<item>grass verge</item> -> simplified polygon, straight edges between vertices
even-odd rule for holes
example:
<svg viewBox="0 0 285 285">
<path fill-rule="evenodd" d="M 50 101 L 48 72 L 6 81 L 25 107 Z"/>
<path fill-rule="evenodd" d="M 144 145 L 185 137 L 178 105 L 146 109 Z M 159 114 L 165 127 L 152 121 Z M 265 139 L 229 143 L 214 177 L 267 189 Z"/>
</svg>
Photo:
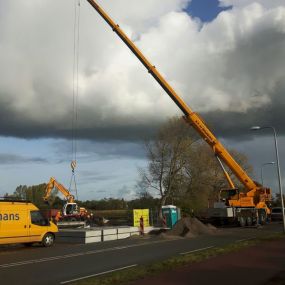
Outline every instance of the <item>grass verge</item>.
<svg viewBox="0 0 285 285">
<path fill-rule="evenodd" d="M 262 242 L 270 241 L 282 238 L 284 238 L 284 234 L 278 233 L 263 237 L 245 241 L 237 242 L 221 247 L 216 247 L 208 249 L 203 251 L 190 253 L 185 255 L 177 256 L 163 261 L 157 262 L 152 263 L 147 265 L 142 265 L 124 270 L 111 273 L 96 277 L 90 278 L 68 284 L 77 285 L 121 285 L 128 284 L 133 281 L 143 278 L 159 274 L 160 273 L 173 270 L 180 267 L 194 263 L 203 261 L 216 256 L 233 252 L 252 246 L 256 245 Z"/>
</svg>

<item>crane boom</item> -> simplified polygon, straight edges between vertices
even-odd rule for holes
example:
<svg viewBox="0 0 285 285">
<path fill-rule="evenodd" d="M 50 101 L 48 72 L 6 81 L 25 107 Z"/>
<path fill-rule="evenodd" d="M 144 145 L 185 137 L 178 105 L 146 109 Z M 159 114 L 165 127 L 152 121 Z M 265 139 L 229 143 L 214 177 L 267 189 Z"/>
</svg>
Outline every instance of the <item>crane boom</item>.
<svg viewBox="0 0 285 285">
<path fill-rule="evenodd" d="M 193 112 L 191 109 L 176 92 L 153 65 L 147 59 L 138 48 L 128 37 L 120 27 L 119 25 L 115 23 L 101 7 L 97 4 L 95 0 L 87 0 L 93 7 L 97 11 L 113 30 L 122 40 L 142 63 L 148 71 L 161 86 L 176 104 L 184 114 L 184 118 L 193 126 L 200 135 L 210 146 L 214 152 L 231 170 L 248 191 L 255 191 L 258 187 L 255 183 L 235 160 L 218 139 L 217 139 L 197 113 Z"/>
</svg>

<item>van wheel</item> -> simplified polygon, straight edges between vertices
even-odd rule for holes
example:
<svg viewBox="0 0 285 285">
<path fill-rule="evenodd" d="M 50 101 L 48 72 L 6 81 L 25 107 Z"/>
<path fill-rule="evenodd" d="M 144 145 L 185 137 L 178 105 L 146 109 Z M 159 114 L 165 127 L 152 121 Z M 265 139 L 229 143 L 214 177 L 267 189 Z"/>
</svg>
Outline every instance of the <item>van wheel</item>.
<svg viewBox="0 0 285 285">
<path fill-rule="evenodd" d="M 46 233 L 43 238 L 42 241 L 42 245 L 45 247 L 49 247 L 53 245 L 54 241 L 54 239 L 55 239 L 53 234 L 51 233 Z"/>
</svg>

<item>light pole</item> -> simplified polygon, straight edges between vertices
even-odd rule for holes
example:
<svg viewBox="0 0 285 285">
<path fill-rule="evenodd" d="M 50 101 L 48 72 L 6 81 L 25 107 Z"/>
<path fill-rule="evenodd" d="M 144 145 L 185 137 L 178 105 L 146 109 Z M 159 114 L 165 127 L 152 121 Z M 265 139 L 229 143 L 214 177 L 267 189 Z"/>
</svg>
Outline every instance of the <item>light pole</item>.
<svg viewBox="0 0 285 285">
<path fill-rule="evenodd" d="M 263 186 L 263 167 L 267 165 L 272 165 L 276 163 L 274 162 L 269 162 L 262 164 L 261 169 L 261 183 Z"/>
<path fill-rule="evenodd" d="M 269 128 L 269 129 L 273 130 L 275 146 L 276 159 L 277 165 L 278 180 L 279 186 L 280 195 L 282 211 L 283 225 L 283 230 L 285 234 L 285 224 L 284 209 L 284 205 L 282 187 L 281 176 L 280 169 L 279 156 L 278 152 L 277 135 L 275 128 L 271 126 L 264 126 L 262 127 L 258 126 L 254 126 L 250 128 L 252 129 L 250 130 L 258 130 L 265 129 Z"/>
</svg>

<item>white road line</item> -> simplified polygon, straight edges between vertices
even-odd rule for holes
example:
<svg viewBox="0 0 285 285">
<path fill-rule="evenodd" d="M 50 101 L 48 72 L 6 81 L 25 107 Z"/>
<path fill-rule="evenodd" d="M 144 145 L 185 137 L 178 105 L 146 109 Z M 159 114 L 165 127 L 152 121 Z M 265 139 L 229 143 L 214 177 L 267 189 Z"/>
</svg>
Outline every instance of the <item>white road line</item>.
<svg viewBox="0 0 285 285">
<path fill-rule="evenodd" d="M 74 282 L 85 279 L 98 276 L 103 275 L 114 272 L 119 271 L 130 268 L 138 266 L 136 265 L 138 264 L 135 264 L 131 265 L 115 269 L 109 270 L 107 271 L 94 274 L 85 276 L 83 277 L 78 278 L 66 281 L 60 282 L 60 284 L 65 284 L 69 283 Z"/>
<path fill-rule="evenodd" d="M 7 268 L 32 264 L 40 263 L 45 262 L 56 260 L 71 258 L 81 256 L 89 255 L 107 252 L 112 251 L 121 250 L 129 248 L 137 247 L 145 245 L 155 244 L 159 243 L 170 242 L 174 240 L 180 240 L 178 239 L 173 239 L 171 240 L 165 240 L 150 242 L 144 242 L 139 244 L 135 244 L 126 246 L 119 246 L 111 248 L 83 252 L 79 253 L 69 254 L 58 256 L 43 258 L 39 259 L 29 260 L 11 263 L 5 264 L 0 265 L 0 269 L 3 268 Z"/>
<path fill-rule="evenodd" d="M 257 237 L 251 237 L 249 238 L 237 240 L 235 241 L 237 242 L 241 242 L 255 239 Z"/>
<path fill-rule="evenodd" d="M 214 246 L 211 246 L 203 248 L 190 251 L 180 253 L 180 255 L 184 255 L 197 252 L 207 250 L 208 249 L 216 247 Z"/>
</svg>

